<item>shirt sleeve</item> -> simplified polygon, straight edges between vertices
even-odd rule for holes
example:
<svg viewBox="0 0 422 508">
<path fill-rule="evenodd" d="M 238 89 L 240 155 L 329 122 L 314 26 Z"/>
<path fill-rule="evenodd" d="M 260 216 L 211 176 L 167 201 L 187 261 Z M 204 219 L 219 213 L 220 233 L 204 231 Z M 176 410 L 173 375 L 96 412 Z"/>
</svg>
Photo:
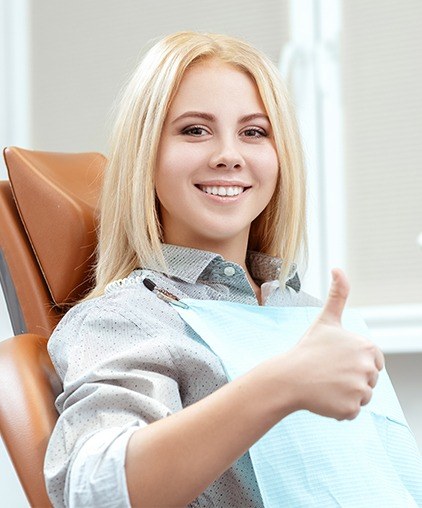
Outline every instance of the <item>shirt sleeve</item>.
<svg viewBox="0 0 422 508">
<path fill-rule="evenodd" d="M 126 483 L 125 468 L 125 453 L 128 440 L 139 427 L 133 426 L 127 429 L 116 427 L 100 430 L 85 441 L 77 453 L 69 470 L 68 479 L 65 486 L 65 497 L 70 508 L 78 508 L 82 506 L 98 506 L 110 508 L 130 508 L 130 501 Z"/>
<path fill-rule="evenodd" d="M 128 497 L 124 468 L 124 461 L 127 443 L 131 434 L 139 428 L 182 409 L 178 383 L 178 372 L 169 349 L 146 323 L 139 322 L 128 313 L 124 316 L 121 309 L 113 306 L 111 302 L 99 302 L 92 301 L 80 304 L 71 309 L 58 326 L 49 341 L 49 353 L 63 384 L 63 391 L 55 403 L 60 415 L 48 446 L 44 468 L 47 490 L 54 506 L 98 506 L 119 507 L 128 506 Z"/>
</svg>

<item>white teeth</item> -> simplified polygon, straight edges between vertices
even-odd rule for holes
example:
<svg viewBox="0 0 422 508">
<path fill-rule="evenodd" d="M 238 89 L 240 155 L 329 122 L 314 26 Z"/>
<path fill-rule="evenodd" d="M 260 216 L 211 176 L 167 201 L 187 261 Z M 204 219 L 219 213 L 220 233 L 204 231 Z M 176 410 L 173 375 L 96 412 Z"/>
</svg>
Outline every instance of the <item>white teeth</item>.
<svg viewBox="0 0 422 508">
<path fill-rule="evenodd" d="M 243 192 L 245 188 L 238 186 L 232 186 L 228 187 L 220 186 L 198 186 L 203 192 L 214 195 L 223 196 L 236 196 Z"/>
</svg>

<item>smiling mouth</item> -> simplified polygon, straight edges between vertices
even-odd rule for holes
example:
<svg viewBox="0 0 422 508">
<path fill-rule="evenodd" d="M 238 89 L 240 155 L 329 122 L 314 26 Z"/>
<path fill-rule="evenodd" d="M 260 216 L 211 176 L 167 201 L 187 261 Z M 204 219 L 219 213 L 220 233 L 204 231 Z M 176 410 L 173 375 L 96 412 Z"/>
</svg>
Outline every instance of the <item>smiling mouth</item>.
<svg viewBox="0 0 422 508">
<path fill-rule="evenodd" d="M 207 194 L 224 197 L 233 197 L 237 196 L 241 194 L 245 191 L 251 187 L 233 186 L 215 186 L 195 185 L 198 189 Z"/>
</svg>

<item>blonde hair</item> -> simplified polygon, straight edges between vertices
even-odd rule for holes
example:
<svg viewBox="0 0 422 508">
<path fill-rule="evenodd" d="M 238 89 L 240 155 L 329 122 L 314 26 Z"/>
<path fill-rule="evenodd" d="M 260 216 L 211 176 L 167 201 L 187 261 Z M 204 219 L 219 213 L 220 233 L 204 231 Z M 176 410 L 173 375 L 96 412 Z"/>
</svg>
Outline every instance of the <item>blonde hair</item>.
<svg viewBox="0 0 422 508">
<path fill-rule="evenodd" d="M 109 161 L 106 169 L 100 202 L 100 217 L 94 287 L 85 299 L 101 295 L 109 282 L 125 277 L 138 267 L 153 266 L 166 273 L 167 269 L 161 248 L 161 229 L 154 185 L 154 173 L 162 128 L 170 105 L 187 68 L 208 58 L 216 58 L 232 65 L 251 76 L 256 84 L 270 120 L 280 167 L 279 181 L 275 193 L 266 208 L 251 224 L 248 249 L 283 258 L 280 283 L 285 284 L 292 267 L 300 255 L 307 259 L 306 219 L 305 204 L 306 196 L 302 149 L 295 118 L 287 93 L 276 68 L 266 56 L 243 41 L 224 35 L 184 31 L 167 36 L 158 42 L 146 53 L 120 97 L 114 129 L 112 133 Z"/>
</svg>

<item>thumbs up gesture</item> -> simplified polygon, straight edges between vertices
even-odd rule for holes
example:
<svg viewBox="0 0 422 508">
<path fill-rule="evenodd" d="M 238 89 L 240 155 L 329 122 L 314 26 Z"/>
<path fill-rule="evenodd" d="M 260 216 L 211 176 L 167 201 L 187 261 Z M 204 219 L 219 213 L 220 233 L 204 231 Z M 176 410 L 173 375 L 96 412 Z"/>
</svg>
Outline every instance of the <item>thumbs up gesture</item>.
<svg viewBox="0 0 422 508">
<path fill-rule="evenodd" d="M 292 370 L 293 388 L 298 409 L 307 409 L 318 414 L 335 418 L 339 420 L 355 418 L 359 414 L 361 407 L 369 402 L 378 378 L 378 373 L 384 366 L 383 354 L 373 343 L 362 337 L 343 329 L 341 322 L 342 315 L 349 293 L 349 284 L 343 272 L 339 269 L 333 269 L 331 286 L 328 297 L 321 313 L 296 346 L 289 353 Z"/>
<path fill-rule="evenodd" d="M 332 281 L 328 297 L 322 312 L 319 318 L 320 322 L 341 326 L 341 318 L 350 290 L 349 284 L 343 272 L 339 269 L 332 269 Z"/>
</svg>

